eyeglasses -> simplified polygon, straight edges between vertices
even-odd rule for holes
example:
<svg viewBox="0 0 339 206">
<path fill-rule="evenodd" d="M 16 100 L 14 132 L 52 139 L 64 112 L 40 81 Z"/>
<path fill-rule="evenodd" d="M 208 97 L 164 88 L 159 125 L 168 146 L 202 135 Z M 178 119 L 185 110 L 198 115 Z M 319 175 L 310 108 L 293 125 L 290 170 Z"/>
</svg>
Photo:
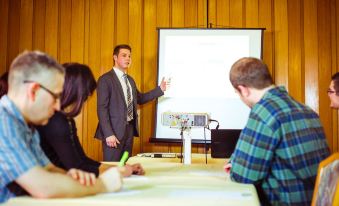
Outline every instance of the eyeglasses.
<svg viewBox="0 0 339 206">
<path fill-rule="evenodd" d="M 333 94 L 338 94 L 338 92 L 334 90 L 328 89 L 327 92 L 328 95 Z"/>
<path fill-rule="evenodd" d="M 39 85 L 40 87 L 51 95 L 52 95 L 55 100 L 57 100 L 61 98 L 61 93 L 55 93 L 50 90 L 44 86 L 37 82 L 29 80 L 24 80 L 23 83 L 35 83 Z"/>
</svg>

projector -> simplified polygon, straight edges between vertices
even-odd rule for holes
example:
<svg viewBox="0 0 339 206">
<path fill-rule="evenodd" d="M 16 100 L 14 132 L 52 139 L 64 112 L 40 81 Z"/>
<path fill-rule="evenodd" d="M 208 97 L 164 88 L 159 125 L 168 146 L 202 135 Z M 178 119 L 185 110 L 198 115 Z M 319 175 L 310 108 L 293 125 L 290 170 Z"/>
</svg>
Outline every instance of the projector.
<svg viewBox="0 0 339 206">
<path fill-rule="evenodd" d="M 174 112 L 164 112 L 162 115 L 162 123 L 164 126 L 168 126 L 176 128 L 191 127 L 204 127 L 208 125 L 209 121 L 209 114 L 207 113 L 194 113 Z"/>
</svg>

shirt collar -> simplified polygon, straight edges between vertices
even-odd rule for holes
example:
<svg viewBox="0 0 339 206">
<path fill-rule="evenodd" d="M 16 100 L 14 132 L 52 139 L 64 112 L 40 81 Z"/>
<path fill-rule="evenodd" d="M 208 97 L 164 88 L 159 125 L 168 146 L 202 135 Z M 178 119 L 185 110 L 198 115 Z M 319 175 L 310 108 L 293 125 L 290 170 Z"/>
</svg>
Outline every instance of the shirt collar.
<svg viewBox="0 0 339 206">
<path fill-rule="evenodd" d="M 267 91 L 264 95 L 262 99 L 264 99 L 268 98 L 272 96 L 280 96 L 282 94 L 286 94 L 287 92 L 286 88 L 283 86 L 275 86 L 275 87 Z"/>
<path fill-rule="evenodd" d="M 123 72 L 119 69 L 115 67 L 113 67 L 114 72 L 115 72 L 119 79 L 121 79 L 125 73 Z"/>
<path fill-rule="evenodd" d="M 25 121 L 22 114 L 21 113 L 12 100 L 9 99 L 7 95 L 5 95 L 1 98 L 0 103 L 0 105 L 3 105 L 4 109 L 11 115 L 17 118 L 20 122 L 24 124 L 28 127 L 29 127 L 27 123 Z"/>
</svg>

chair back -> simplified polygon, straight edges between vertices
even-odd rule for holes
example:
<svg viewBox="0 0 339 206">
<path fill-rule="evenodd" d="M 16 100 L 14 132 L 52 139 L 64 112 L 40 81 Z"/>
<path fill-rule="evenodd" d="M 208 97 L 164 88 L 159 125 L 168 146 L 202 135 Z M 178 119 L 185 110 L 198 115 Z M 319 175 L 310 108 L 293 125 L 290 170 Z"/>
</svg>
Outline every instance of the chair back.
<svg viewBox="0 0 339 206">
<path fill-rule="evenodd" d="M 339 186 L 338 182 L 339 178 L 339 153 L 334 153 L 329 157 L 324 160 L 319 164 L 314 193 L 313 192 L 312 206 L 339 206 Z"/>
</svg>

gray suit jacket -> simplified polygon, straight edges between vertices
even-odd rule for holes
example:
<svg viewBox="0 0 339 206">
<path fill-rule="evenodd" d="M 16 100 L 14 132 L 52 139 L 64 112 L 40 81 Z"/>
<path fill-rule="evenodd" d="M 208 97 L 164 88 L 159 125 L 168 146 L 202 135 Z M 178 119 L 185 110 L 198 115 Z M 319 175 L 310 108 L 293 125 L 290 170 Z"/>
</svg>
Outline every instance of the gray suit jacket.
<svg viewBox="0 0 339 206">
<path fill-rule="evenodd" d="M 100 77 L 98 81 L 97 94 L 97 110 L 99 121 L 95 136 L 95 138 L 102 140 L 114 134 L 120 141 L 124 135 L 127 122 L 127 108 L 121 84 L 117 76 L 113 70 L 111 70 Z M 130 83 L 132 90 L 133 98 L 134 136 L 139 136 L 138 127 L 138 115 L 136 111 L 137 104 L 143 104 L 163 95 L 164 94 L 159 86 L 152 90 L 146 93 L 140 93 L 137 88 L 135 82 L 132 77 L 128 75 L 128 79 Z"/>
</svg>

